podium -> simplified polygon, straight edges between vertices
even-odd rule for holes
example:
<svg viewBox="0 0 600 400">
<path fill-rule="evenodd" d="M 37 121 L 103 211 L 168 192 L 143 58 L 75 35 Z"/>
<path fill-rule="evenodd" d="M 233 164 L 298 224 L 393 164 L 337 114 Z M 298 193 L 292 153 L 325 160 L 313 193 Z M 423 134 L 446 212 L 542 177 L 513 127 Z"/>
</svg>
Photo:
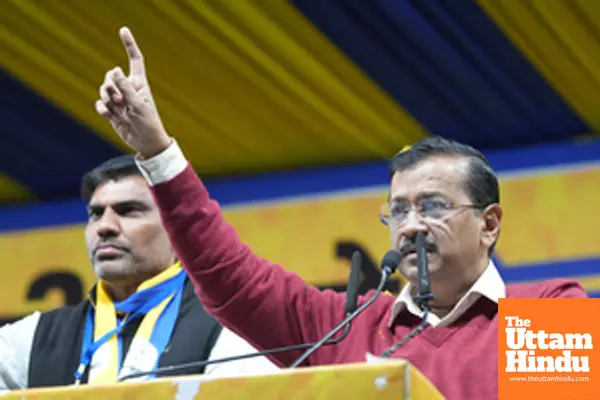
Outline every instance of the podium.
<svg viewBox="0 0 600 400">
<path fill-rule="evenodd" d="M 97 400 L 162 399 L 185 400 L 228 400 L 279 399 L 283 400 L 326 399 L 386 399 L 435 400 L 444 398 L 436 388 L 413 366 L 408 362 L 399 360 L 380 363 L 362 363 L 312 367 L 289 370 L 284 369 L 265 375 L 220 378 L 203 375 L 198 375 L 162 378 L 149 381 L 127 382 L 105 385 L 91 385 L 56 387 L 15 391 L 0 396 L 4 400 L 53 400 L 74 399 Z"/>
</svg>

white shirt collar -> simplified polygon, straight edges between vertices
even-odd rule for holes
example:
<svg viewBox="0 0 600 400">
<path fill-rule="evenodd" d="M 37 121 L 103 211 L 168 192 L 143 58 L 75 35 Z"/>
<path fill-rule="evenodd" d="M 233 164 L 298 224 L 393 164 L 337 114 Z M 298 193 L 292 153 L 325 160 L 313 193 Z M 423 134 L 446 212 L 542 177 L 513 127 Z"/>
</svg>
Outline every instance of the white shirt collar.
<svg viewBox="0 0 600 400">
<path fill-rule="evenodd" d="M 480 277 L 454 307 L 451 312 L 441 319 L 432 313 L 429 314 L 428 320 L 431 326 L 436 327 L 445 326 L 449 325 L 456 320 L 476 302 L 479 298 L 483 296 L 496 303 L 501 298 L 506 298 L 506 286 L 497 269 L 491 259 L 488 265 Z M 413 300 L 411 294 L 412 284 L 409 283 L 402 289 L 393 306 L 389 326 L 392 326 L 393 321 L 396 319 L 400 312 L 406 308 L 410 313 L 419 317 L 423 317 L 423 312 Z"/>
</svg>

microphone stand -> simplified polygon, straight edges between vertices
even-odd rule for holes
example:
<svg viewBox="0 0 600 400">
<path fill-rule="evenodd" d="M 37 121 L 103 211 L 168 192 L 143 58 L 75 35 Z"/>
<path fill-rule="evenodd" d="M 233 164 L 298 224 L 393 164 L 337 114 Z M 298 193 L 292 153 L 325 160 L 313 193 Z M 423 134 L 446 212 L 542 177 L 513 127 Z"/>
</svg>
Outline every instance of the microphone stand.
<svg viewBox="0 0 600 400">
<path fill-rule="evenodd" d="M 316 343 L 304 343 L 289 346 L 240 355 L 236 355 L 218 359 L 197 361 L 161 367 L 150 370 L 133 373 L 122 376 L 116 381 L 121 382 L 130 379 L 151 375 L 170 373 L 189 368 L 196 368 L 203 367 L 208 365 L 274 354 L 297 350 L 302 350 L 311 348 Z M 360 282 L 360 273 L 362 266 L 362 257 L 360 251 L 355 251 L 351 257 L 350 274 L 347 285 L 345 311 L 348 317 L 357 309 L 358 293 Z M 322 345 L 327 345 L 336 344 L 343 340 L 349 333 L 351 326 L 351 318 L 346 318 L 339 328 L 345 326 L 345 330 L 338 338 L 326 340 Z"/>
<path fill-rule="evenodd" d="M 431 290 L 427 257 L 427 251 L 425 243 L 425 234 L 419 231 L 416 236 L 417 261 L 418 273 L 418 294 L 414 298 L 415 302 L 423 311 L 423 315 L 421 323 L 415 328 L 407 334 L 398 342 L 382 353 L 381 358 L 388 358 L 397 350 L 412 338 L 416 336 L 426 328 L 428 324 L 428 317 L 430 312 L 429 301 L 436 299 Z"/>
<path fill-rule="evenodd" d="M 296 368 L 306 360 L 311 355 L 317 350 L 330 338 L 342 328 L 345 324 L 349 323 L 355 318 L 377 299 L 382 291 L 385 284 L 390 275 L 395 271 L 399 262 L 400 255 L 396 251 L 391 251 L 387 253 L 382 262 L 382 275 L 378 286 L 375 292 L 368 300 L 352 313 L 346 317 L 343 321 L 309 349 L 290 366 L 290 369 Z"/>
<path fill-rule="evenodd" d="M 314 343 L 310 343 L 306 344 L 300 344 L 266 350 L 258 352 L 232 356 L 216 359 L 173 365 L 162 367 L 149 371 L 144 371 L 128 374 L 121 377 L 116 381 L 121 382 L 128 380 L 149 375 L 158 375 L 185 369 L 190 368 L 197 368 L 209 365 L 233 361 L 262 356 L 297 350 L 303 350 L 311 347 Z M 329 340 L 325 345 L 336 344 L 345 338 L 349 332 L 351 326 L 351 322 L 348 322 L 343 333 L 337 338 Z"/>
</svg>

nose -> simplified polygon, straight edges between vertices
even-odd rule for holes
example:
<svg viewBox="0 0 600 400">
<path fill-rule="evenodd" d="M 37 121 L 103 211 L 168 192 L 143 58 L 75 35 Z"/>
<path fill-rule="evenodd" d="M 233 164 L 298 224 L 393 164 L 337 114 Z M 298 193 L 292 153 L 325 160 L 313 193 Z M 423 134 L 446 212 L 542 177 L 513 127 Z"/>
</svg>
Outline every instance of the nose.
<svg viewBox="0 0 600 400">
<path fill-rule="evenodd" d="M 418 232 L 428 233 L 428 228 L 426 224 L 425 225 L 422 218 L 413 208 L 407 215 L 405 219 L 402 224 L 398 227 L 397 236 L 397 242 L 398 244 L 403 237 L 414 238 Z"/>
<path fill-rule="evenodd" d="M 118 215 L 113 211 L 109 208 L 107 208 L 100 219 L 97 223 L 96 232 L 99 238 L 117 237 L 120 233 L 120 229 Z"/>
</svg>

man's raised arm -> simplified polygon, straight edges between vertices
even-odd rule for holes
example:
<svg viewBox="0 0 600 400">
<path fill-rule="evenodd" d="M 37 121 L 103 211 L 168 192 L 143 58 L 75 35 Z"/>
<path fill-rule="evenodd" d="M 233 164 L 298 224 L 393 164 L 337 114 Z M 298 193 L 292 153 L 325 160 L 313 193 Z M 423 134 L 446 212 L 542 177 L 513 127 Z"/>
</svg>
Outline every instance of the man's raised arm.
<svg viewBox="0 0 600 400">
<path fill-rule="evenodd" d="M 195 285 L 196 292 L 208 310 L 223 324 L 242 336 L 257 348 L 264 349 L 316 341 L 344 317 L 344 297 L 331 291 L 323 292 L 309 286 L 298 276 L 255 255 L 249 247 L 242 243 L 233 228 L 223 218 L 218 204 L 210 198 L 206 188 L 193 170 L 176 141 L 169 136 L 162 123 L 154 101 L 146 75 L 142 53 L 128 28 L 121 28 L 120 35 L 130 61 L 130 75 L 126 76 L 119 67 L 107 72 L 104 82 L 100 88 L 100 99 L 95 103 L 98 113 L 109 120 L 117 133 L 126 144 L 138 153 L 138 164 L 150 184 L 172 244 Z M 275 358 L 282 365 L 288 365 L 298 356 L 298 352 L 281 354 Z"/>
</svg>

